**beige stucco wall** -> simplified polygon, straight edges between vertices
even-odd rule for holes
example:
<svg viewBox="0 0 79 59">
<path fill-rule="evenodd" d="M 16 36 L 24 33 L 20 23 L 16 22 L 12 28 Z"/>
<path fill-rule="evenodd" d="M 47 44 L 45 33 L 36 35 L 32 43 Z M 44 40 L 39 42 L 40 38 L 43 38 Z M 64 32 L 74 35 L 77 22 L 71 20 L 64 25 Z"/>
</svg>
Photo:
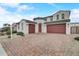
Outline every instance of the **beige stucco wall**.
<svg viewBox="0 0 79 59">
<path fill-rule="evenodd" d="M 70 34 L 70 23 L 68 21 L 66 24 L 66 34 Z"/>
<path fill-rule="evenodd" d="M 19 26 L 21 25 L 17 24 L 17 32 L 20 32 L 20 28 L 19 30 L 18 27 L 21 27 Z"/>
<path fill-rule="evenodd" d="M 29 34 L 29 27 L 28 23 L 26 23 L 25 32 L 24 30 L 25 34 Z"/>
<path fill-rule="evenodd" d="M 47 31 L 47 30 L 46 26 L 47 28 L 46 24 L 43 23 L 42 26 L 42 33 L 46 33 Z"/>
<path fill-rule="evenodd" d="M 38 24 L 35 24 L 35 33 L 38 33 Z"/>
</svg>

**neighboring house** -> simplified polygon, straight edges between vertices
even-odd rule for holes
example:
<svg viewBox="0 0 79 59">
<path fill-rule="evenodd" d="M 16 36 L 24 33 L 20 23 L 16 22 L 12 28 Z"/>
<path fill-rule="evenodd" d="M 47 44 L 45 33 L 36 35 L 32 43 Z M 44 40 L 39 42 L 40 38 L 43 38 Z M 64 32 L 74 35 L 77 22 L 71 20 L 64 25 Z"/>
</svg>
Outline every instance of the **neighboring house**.
<svg viewBox="0 0 79 59">
<path fill-rule="evenodd" d="M 70 33 L 73 34 L 79 34 L 79 23 L 70 23 Z"/>
<path fill-rule="evenodd" d="M 61 10 L 50 16 L 46 16 L 46 17 L 37 17 L 33 19 L 33 21 L 30 21 L 30 20 L 25 20 L 25 19 L 23 19 L 19 23 L 17 23 L 17 32 L 23 32 L 24 34 L 29 34 L 29 33 L 57 33 L 57 34 L 71 34 L 74 33 L 74 32 L 76 29 L 72 28 L 73 26 L 72 26 L 73 24 L 70 23 L 70 11 L 67 10 Z M 79 31 L 79 24 L 78 23 L 75 23 L 78 24 L 77 26 L 77 31 L 76 31 L 76 34 L 77 32 L 79 33 L 78 31 Z M 72 28 L 72 29 L 71 28 Z"/>
<path fill-rule="evenodd" d="M 23 19 L 18 23 L 17 24 L 17 32 L 23 32 L 25 34 L 31 33 L 35 33 L 35 24 L 36 22 L 28 20 Z"/>
<path fill-rule="evenodd" d="M 6 23 L 7 24 L 3 24 L 3 27 L 10 27 L 10 24 Z"/>
</svg>

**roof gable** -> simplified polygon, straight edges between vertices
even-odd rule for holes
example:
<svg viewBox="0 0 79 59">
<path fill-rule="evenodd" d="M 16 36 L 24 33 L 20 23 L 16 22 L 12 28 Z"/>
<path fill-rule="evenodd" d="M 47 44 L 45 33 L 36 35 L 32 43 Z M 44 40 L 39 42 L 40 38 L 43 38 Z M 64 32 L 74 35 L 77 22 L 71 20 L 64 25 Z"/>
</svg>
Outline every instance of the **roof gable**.
<svg viewBox="0 0 79 59">
<path fill-rule="evenodd" d="M 36 23 L 36 22 L 29 20 L 23 19 L 19 22 L 25 21 L 27 23 Z"/>
</svg>

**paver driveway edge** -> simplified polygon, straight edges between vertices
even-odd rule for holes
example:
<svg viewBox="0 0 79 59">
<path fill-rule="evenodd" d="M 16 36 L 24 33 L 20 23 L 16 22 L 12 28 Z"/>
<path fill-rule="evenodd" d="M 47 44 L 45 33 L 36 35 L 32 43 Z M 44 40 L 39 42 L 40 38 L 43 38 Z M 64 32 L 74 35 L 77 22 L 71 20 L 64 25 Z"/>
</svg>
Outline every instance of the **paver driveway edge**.
<svg viewBox="0 0 79 59">
<path fill-rule="evenodd" d="M 7 56 L 7 54 L 1 44 L 0 45 L 0 56 Z"/>
</svg>

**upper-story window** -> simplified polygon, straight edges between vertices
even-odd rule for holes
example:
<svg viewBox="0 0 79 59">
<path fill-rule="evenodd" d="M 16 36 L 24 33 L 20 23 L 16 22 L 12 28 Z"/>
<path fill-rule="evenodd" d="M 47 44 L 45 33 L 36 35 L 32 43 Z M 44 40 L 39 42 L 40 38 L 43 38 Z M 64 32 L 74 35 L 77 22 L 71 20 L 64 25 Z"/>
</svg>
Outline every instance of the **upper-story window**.
<svg viewBox="0 0 79 59">
<path fill-rule="evenodd" d="M 54 19 L 51 18 L 50 20 L 52 21 Z"/>
<path fill-rule="evenodd" d="M 62 14 L 62 19 L 64 19 L 64 14 Z"/>
<path fill-rule="evenodd" d="M 59 15 L 57 15 L 57 21 L 59 19 Z"/>
<path fill-rule="evenodd" d="M 47 21 L 47 18 L 44 18 L 45 21 Z"/>
<path fill-rule="evenodd" d="M 50 21 L 53 21 L 53 17 L 52 18 L 51 16 Z"/>
</svg>

